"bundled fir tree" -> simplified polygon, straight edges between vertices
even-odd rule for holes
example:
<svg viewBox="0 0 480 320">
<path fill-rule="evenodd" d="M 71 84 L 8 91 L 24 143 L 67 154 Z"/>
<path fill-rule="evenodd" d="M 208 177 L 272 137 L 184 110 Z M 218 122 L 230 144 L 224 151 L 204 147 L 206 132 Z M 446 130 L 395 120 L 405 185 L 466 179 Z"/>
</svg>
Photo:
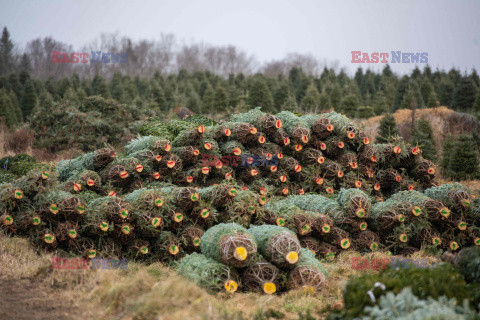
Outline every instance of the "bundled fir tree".
<svg viewBox="0 0 480 320">
<path fill-rule="evenodd" d="M 238 288 L 240 284 L 238 275 L 234 269 L 201 254 L 193 253 L 182 258 L 178 263 L 176 267 L 176 270 L 178 274 L 193 282 L 197 285 L 212 293 L 224 290 L 230 293 L 234 293 Z"/>
<path fill-rule="evenodd" d="M 299 257 L 299 252 L 301 247 L 295 234 L 295 233 L 285 228 L 273 225 L 263 225 L 261 226 L 254 226 L 249 229 L 249 231 L 254 237 L 257 243 L 259 252 L 264 257 L 270 262 L 280 267 L 287 267 L 297 264 Z"/>
<path fill-rule="evenodd" d="M 240 267 L 248 266 L 257 253 L 257 245 L 252 235 L 243 227 L 237 224 L 233 223 L 226 224 L 222 223 L 208 229 L 201 238 L 201 252 L 208 257 L 231 266 Z"/>
<path fill-rule="evenodd" d="M 316 259 L 314 254 L 308 249 L 302 248 L 300 251 L 300 257 L 299 261 L 297 265 L 288 275 L 287 288 L 290 289 L 306 288 L 317 292 L 323 289 L 325 285 L 327 273 L 324 267 L 321 262 Z"/>
</svg>

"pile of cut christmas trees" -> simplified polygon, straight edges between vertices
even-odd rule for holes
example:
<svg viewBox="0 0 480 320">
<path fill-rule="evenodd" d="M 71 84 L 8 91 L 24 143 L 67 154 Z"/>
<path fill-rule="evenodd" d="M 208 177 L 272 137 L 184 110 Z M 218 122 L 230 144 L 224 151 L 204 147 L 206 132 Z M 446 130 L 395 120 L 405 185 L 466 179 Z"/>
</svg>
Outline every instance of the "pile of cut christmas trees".
<svg viewBox="0 0 480 320">
<path fill-rule="evenodd" d="M 409 145 L 400 139 L 391 144 L 373 144 L 351 120 L 336 112 L 298 116 L 288 111 L 269 116 L 257 108 L 246 113 L 233 115 L 227 122 L 217 123 L 200 115 L 167 122 L 149 121 L 140 129 L 143 135 L 129 142 L 119 156 L 111 148 L 103 148 L 71 160 L 60 161 L 55 170 L 34 169 L 21 178 L 0 186 L 0 228 L 8 234 L 26 236 L 41 248 L 87 257 L 118 257 L 148 261 L 162 261 L 173 265 L 180 274 L 211 291 L 225 290 L 232 293 L 238 289 L 271 293 L 307 286 L 319 290 L 325 285 L 327 273 L 320 260 L 333 259 L 338 252 L 348 250 L 364 252 L 382 250 L 396 254 L 408 254 L 422 247 L 455 251 L 464 246 L 480 245 L 479 204 L 468 189 L 459 184 L 436 185 L 434 165 L 421 157 L 421 147 Z"/>
</svg>

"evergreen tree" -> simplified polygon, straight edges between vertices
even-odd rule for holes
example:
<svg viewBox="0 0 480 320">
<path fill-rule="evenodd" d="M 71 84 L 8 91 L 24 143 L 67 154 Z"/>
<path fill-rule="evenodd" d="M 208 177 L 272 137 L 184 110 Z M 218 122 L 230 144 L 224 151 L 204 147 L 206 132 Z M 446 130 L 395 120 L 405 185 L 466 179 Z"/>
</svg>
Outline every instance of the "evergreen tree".
<svg viewBox="0 0 480 320">
<path fill-rule="evenodd" d="M 122 99 L 123 91 L 124 90 L 122 81 L 123 77 L 121 73 L 119 72 L 115 72 L 110 83 L 110 90 L 112 97 L 113 98 L 119 101 Z"/>
<path fill-rule="evenodd" d="M 168 109 L 164 91 L 162 87 L 155 81 L 153 81 L 152 84 L 152 95 L 155 102 L 162 111 L 168 111 Z"/>
<path fill-rule="evenodd" d="M 449 175 L 449 170 L 450 160 L 453 153 L 455 142 L 455 137 L 452 135 L 447 135 L 443 141 L 442 144 L 442 151 L 441 166 L 443 170 L 444 175 L 448 177 Z"/>
<path fill-rule="evenodd" d="M 423 108 L 424 107 L 424 103 L 418 83 L 416 80 L 411 79 L 409 82 L 404 95 L 402 101 L 401 105 L 409 109 Z"/>
<path fill-rule="evenodd" d="M 289 75 L 289 79 L 291 82 L 294 88 L 296 101 L 301 101 L 303 98 L 310 83 L 310 80 L 301 68 L 294 67 L 290 70 Z"/>
<path fill-rule="evenodd" d="M 4 27 L 0 41 L 0 75 L 4 75 L 9 74 L 14 71 L 14 64 L 13 47 L 13 43 L 11 39 L 8 31 L 6 27 Z"/>
<path fill-rule="evenodd" d="M 66 91 L 63 96 L 65 100 L 72 104 L 80 102 L 76 92 L 73 88 L 69 87 Z"/>
<path fill-rule="evenodd" d="M 25 53 L 22 56 L 22 58 L 20 64 L 20 70 L 23 71 L 27 72 L 31 72 L 32 70 L 31 64 L 29 56 Z"/>
<path fill-rule="evenodd" d="M 435 89 L 438 93 L 438 97 L 441 105 L 446 106 L 451 106 L 451 105 L 453 94 L 455 90 L 455 86 L 452 80 L 445 76 L 443 76 L 439 81 L 437 90 Z"/>
<path fill-rule="evenodd" d="M 480 90 L 478 90 L 477 93 L 473 106 L 474 109 L 477 113 L 480 112 Z"/>
<path fill-rule="evenodd" d="M 9 91 L 9 97 L 13 107 L 15 111 L 16 117 L 19 121 L 20 123 L 23 122 L 23 115 L 20 103 L 16 95 L 13 91 Z"/>
<path fill-rule="evenodd" d="M 394 137 L 398 136 L 399 134 L 396 124 L 395 119 L 392 114 L 386 114 L 382 119 L 380 122 L 379 128 L 378 135 L 376 139 L 376 143 L 388 143 L 392 141 Z"/>
<path fill-rule="evenodd" d="M 375 116 L 375 114 L 374 109 L 370 106 L 359 106 L 355 115 L 355 117 L 360 118 L 369 118 Z"/>
<path fill-rule="evenodd" d="M 228 87 L 228 101 L 227 105 L 230 107 L 234 108 L 238 106 L 241 103 L 242 95 L 239 89 L 238 89 L 233 85 L 232 85 Z"/>
<path fill-rule="evenodd" d="M 3 118 L 7 127 L 12 128 L 17 125 L 18 125 L 20 121 L 17 117 L 14 107 L 5 89 L 0 89 L 0 118 Z"/>
<path fill-rule="evenodd" d="M 467 111 L 472 109 L 478 89 L 475 83 L 472 79 L 468 77 L 463 77 L 455 89 L 452 100 L 452 107 L 456 110 L 463 111 Z"/>
<path fill-rule="evenodd" d="M 296 100 L 295 96 L 292 94 L 287 97 L 280 109 L 282 111 L 296 111 L 298 106 Z"/>
<path fill-rule="evenodd" d="M 94 94 L 105 98 L 109 98 L 110 96 L 110 92 L 107 84 L 104 78 L 102 77 L 100 77 L 100 78 L 96 85 L 94 89 Z"/>
<path fill-rule="evenodd" d="M 344 97 L 341 102 L 341 109 L 342 113 L 343 113 L 349 117 L 354 117 L 360 104 L 358 96 L 353 94 L 351 94 Z"/>
<path fill-rule="evenodd" d="M 291 94 L 290 86 L 286 82 L 282 82 L 275 91 L 273 95 L 274 102 L 274 106 L 277 111 L 280 111 L 285 102 L 289 97 Z"/>
<path fill-rule="evenodd" d="M 339 106 L 342 99 L 342 93 L 341 89 L 338 84 L 334 84 L 333 88 L 330 89 L 329 97 L 332 107 L 335 108 Z"/>
<path fill-rule="evenodd" d="M 406 76 L 404 76 L 398 85 L 393 103 L 393 111 L 395 111 L 402 108 L 406 108 L 410 109 L 415 108 L 423 108 L 424 104 L 420 89 L 417 81 L 413 79 L 410 79 Z"/>
<path fill-rule="evenodd" d="M 208 84 L 203 96 L 202 103 L 202 108 L 203 112 L 209 112 L 214 111 L 213 106 L 214 105 L 215 93 L 211 85 L 209 84 Z"/>
<path fill-rule="evenodd" d="M 363 87 L 364 78 L 363 71 L 362 67 L 359 67 L 356 72 L 354 78 L 354 79 L 357 84 L 360 89 L 361 87 L 361 93 L 363 97 L 364 96 L 366 92 L 364 91 L 362 91 L 362 89 L 365 89 L 364 85 Z"/>
<path fill-rule="evenodd" d="M 423 157 L 429 160 L 435 161 L 437 157 L 436 144 L 434 139 L 433 132 L 430 122 L 426 119 L 418 119 L 415 123 L 412 133 L 411 144 L 414 145 L 418 145 L 422 149 L 422 153 Z"/>
<path fill-rule="evenodd" d="M 312 84 L 314 83 L 310 84 L 307 90 L 305 95 L 301 101 L 300 106 L 301 107 L 303 111 L 310 112 L 318 112 L 318 108 L 321 106 L 319 105 L 320 99 L 320 94 L 318 90 L 314 84 Z"/>
<path fill-rule="evenodd" d="M 436 107 L 437 103 L 437 100 L 433 85 L 430 80 L 426 79 L 422 79 L 420 83 L 420 89 L 423 100 L 428 108 L 432 108 Z"/>
<path fill-rule="evenodd" d="M 321 93 L 319 97 L 319 106 L 321 110 L 327 110 L 331 108 L 331 104 L 329 96 L 325 93 Z"/>
<path fill-rule="evenodd" d="M 383 91 L 379 91 L 375 96 L 373 102 L 373 110 L 376 116 L 384 113 L 385 112 L 389 111 L 389 108 L 387 99 Z"/>
<path fill-rule="evenodd" d="M 451 178 L 463 180 L 468 179 L 476 179 L 478 176 L 478 168 L 479 164 L 478 157 L 478 153 L 475 142 L 471 136 L 465 135 L 458 137 L 454 145 L 454 149 L 450 159 L 448 168 L 448 172 Z"/>
<path fill-rule="evenodd" d="M 224 87 L 220 86 L 219 85 L 216 89 L 214 99 L 214 103 L 213 103 L 216 112 L 222 112 L 226 110 L 228 101 L 227 100 L 227 93 Z"/>
<path fill-rule="evenodd" d="M 470 76 L 470 77 L 475 84 L 478 89 L 480 86 L 480 78 L 476 70 L 474 68 L 471 75 Z"/>
<path fill-rule="evenodd" d="M 25 119 L 31 114 L 32 110 L 36 107 L 37 99 L 37 98 L 33 84 L 32 80 L 27 80 L 25 84 L 24 91 L 22 99 L 22 108 L 23 118 Z"/>
<path fill-rule="evenodd" d="M 271 94 L 265 82 L 261 79 L 255 79 L 252 83 L 248 95 L 248 103 L 251 107 L 255 107 L 260 106 L 264 112 L 269 112 L 274 111 L 273 106 L 273 99 Z"/>
<path fill-rule="evenodd" d="M 184 95 L 186 98 L 182 104 L 183 105 L 194 112 L 199 113 L 203 112 L 202 111 L 202 105 L 200 96 L 196 92 L 190 84 L 188 88 Z"/>
</svg>

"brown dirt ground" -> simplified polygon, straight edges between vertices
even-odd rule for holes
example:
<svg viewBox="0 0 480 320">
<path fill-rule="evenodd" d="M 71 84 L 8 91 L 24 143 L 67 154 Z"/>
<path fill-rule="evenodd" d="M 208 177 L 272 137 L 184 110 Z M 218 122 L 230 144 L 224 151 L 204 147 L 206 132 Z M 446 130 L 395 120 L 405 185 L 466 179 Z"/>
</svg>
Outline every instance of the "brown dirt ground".
<svg viewBox="0 0 480 320">
<path fill-rule="evenodd" d="M 80 310 L 74 306 L 65 305 L 65 301 L 53 290 L 48 290 L 43 283 L 28 278 L 26 279 L 18 279 L 8 280 L 0 279 L 0 319 L 7 320 L 18 320 L 63 319 L 76 319 L 83 318 L 80 313 Z"/>
</svg>

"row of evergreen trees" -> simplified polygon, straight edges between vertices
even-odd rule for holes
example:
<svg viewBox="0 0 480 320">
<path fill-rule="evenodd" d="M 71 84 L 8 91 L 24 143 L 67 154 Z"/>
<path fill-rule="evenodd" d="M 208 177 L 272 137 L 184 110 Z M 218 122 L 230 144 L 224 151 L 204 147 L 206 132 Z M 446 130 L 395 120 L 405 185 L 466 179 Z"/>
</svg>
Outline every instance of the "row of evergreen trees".
<svg viewBox="0 0 480 320">
<path fill-rule="evenodd" d="M 128 76 L 117 73 L 108 81 L 98 74 L 92 79 L 82 79 L 76 75 L 56 81 L 52 77 L 44 81 L 31 78 L 27 71 L 0 76 L 0 89 L 4 89 L 1 95 L 2 102 L 7 95 L 11 103 L 2 103 L 0 114 L 7 117 L 7 123 L 13 125 L 27 119 L 38 103 L 47 100 L 59 101 L 65 99 L 80 101 L 92 95 L 115 99 L 119 102 L 129 104 L 136 100 L 149 102 L 164 112 L 181 105 L 199 113 L 214 113 L 229 112 L 236 108 L 244 106 L 261 106 L 267 112 L 277 112 L 284 110 L 307 112 L 316 112 L 333 108 L 351 117 L 366 118 L 402 108 L 418 108 L 445 105 L 458 111 L 480 113 L 480 80 L 475 70 L 469 75 L 461 75 L 458 71 L 453 69 L 447 73 L 440 71 L 432 72 L 428 65 L 422 72 L 416 68 L 410 75 L 400 78 L 392 73 L 388 65 L 378 75 L 368 70 L 364 73 L 360 67 L 353 78 L 348 77 L 342 70 L 339 74 L 330 69 L 325 69 L 319 77 L 309 76 L 300 69 L 292 68 L 288 77 L 270 77 L 260 74 L 246 76 L 242 74 L 231 75 L 226 79 L 207 71 L 190 74 L 184 71 L 164 77 L 157 72 L 152 79 Z M 22 117 L 18 117 L 21 108 Z"/>
<path fill-rule="evenodd" d="M 181 105 L 199 113 L 209 113 L 228 112 L 240 106 L 262 106 L 264 111 L 274 113 L 283 110 L 313 112 L 334 108 L 350 117 L 368 117 L 394 111 L 401 108 L 420 108 L 444 105 L 461 112 L 480 112 L 480 78 L 475 68 L 468 74 L 463 74 L 454 68 L 449 71 L 437 70 L 433 71 L 428 65 L 422 70 L 416 68 L 408 75 L 401 77 L 393 73 L 388 64 L 379 73 L 359 68 L 353 77 L 346 74 L 344 70 L 337 71 L 325 68 L 317 77 L 298 67 L 292 67 L 288 75 L 279 74 L 275 76 L 259 73 L 253 75 L 231 74 L 226 78 L 206 70 L 192 73 L 182 70 L 175 74 L 163 75 L 158 71 L 152 78 L 133 77 L 118 72 L 106 80 L 100 73 L 91 79 L 84 79 L 75 74 L 65 78 L 32 79 L 29 74 L 31 70 L 30 56 L 26 53 L 21 55 L 14 55 L 14 46 L 7 29 L 4 27 L 0 41 L 0 89 L 5 89 L 0 96 L 2 103 L 0 115 L 7 117 L 7 124 L 14 125 L 28 118 L 32 111 L 39 102 L 49 100 L 58 101 L 62 99 L 81 100 L 92 95 L 99 95 L 105 98 L 112 98 L 122 103 L 130 104 L 135 100 L 142 100 L 148 104 L 153 103 L 164 112 Z M 5 102 L 7 95 L 11 103 Z M 22 118 L 17 110 L 21 108 Z"/>
<path fill-rule="evenodd" d="M 475 136 L 471 134 L 456 135 L 447 135 L 441 144 L 442 156 L 438 153 L 439 147 L 435 141 L 432 128 L 428 119 L 420 118 L 415 121 L 412 131 L 412 135 L 410 141 L 411 145 L 417 145 L 421 147 L 423 157 L 437 164 L 442 168 L 444 176 L 455 180 L 475 179 L 480 177 L 479 166 L 479 143 Z M 388 143 L 393 141 L 396 137 L 400 136 L 394 117 L 390 114 L 386 114 L 381 120 L 378 133 L 376 140 L 377 143 Z"/>
</svg>

